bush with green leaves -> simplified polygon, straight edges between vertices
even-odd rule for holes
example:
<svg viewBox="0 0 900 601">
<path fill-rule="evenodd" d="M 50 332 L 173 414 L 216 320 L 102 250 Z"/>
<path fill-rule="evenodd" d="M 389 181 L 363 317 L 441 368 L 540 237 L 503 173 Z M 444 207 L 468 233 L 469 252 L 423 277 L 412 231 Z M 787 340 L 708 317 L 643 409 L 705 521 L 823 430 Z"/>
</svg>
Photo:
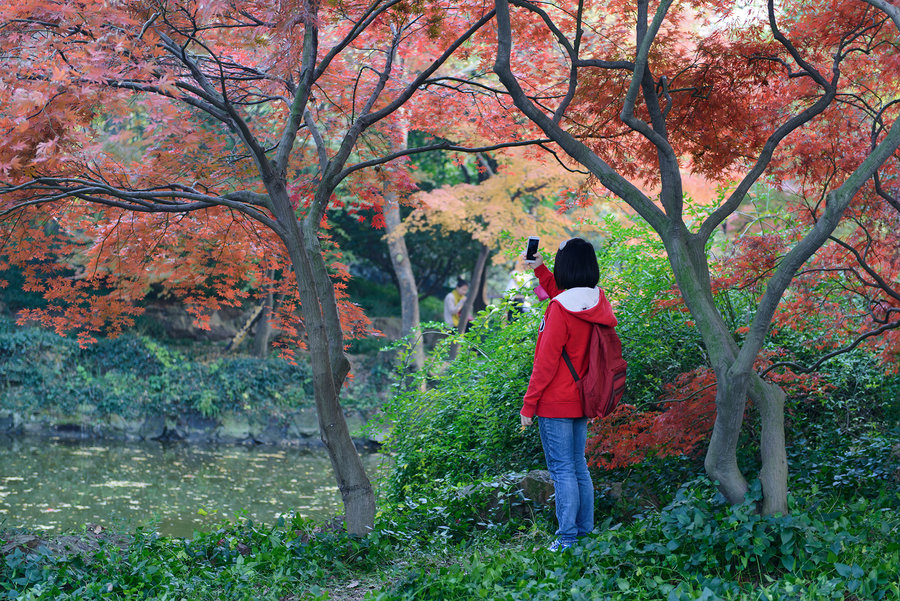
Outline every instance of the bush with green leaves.
<svg viewBox="0 0 900 601">
<path fill-rule="evenodd" d="M 411 497 L 444 485 L 467 484 L 485 477 L 534 467 L 540 463 L 539 441 L 535 428 L 520 431 L 519 412 L 531 370 L 539 313 L 525 313 L 511 323 L 507 321 L 505 308 L 499 307 L 480 313 L 463 337 L 449 333 L 429 355 L 424 369 L 411 374 L 405 369 L 406 354 L 399 356 L 396 393 L 383 406 L 382 417 L 392 429 L 383 451 L 393 456 L 393 467 L 387 478 L 385 489 L 389 497 L 394 500 Z M 451 362 L 447 357 L 452 345 L 457 345 L 459 356 Z M 441 328 L 440 324 L 427 324 L 426 328 Z"/>
<path fill-rule="evenodd" d="M 628 363 L 628 376 L 626 394 L 622 401 L 641 407 L 656 403 L 664 385 L 679 375 L 706 363 L 706 356 L 700 336 L 685 308 L 672 301 L 672 291 L 675 287 L 674 278 L 661 241 L 645 224 L 629 226 L 610 216 L 599 226 L 604 237 L 596 246 L 601 277 L 599 285 L 613 304 L 618 323 L 617 332 L 623 344 L 623 355 Z"/>
<path fill-rule="evenodd" d="M 864 599 L 900 601 L 900 519 L 895 510 L 900 500 L 896 487 L 867 499 L 844 500 L 828 487 L 813 487 L 790 496 L 790 515 L 761 516 L 756 510 L 762 494 L 757 481 L 744 504 L 727 506 L 706 478 L 695 479 L 676 492 L 672 503 L 660 510 L 648 510 L 631 521 L 600 520 L 596 531 L 565 552 L 551 553 L 546 548 L 551 538 L 544 516 L 493 519 L 513 509 L 522 499 L 502 495 L 511 479 L 484 480 L 470 486 L 444 486 L 418 498 L 383 506 L 371 535 L 360 538 L 297 518 L 284 518 L 269 526 L 242 519 L 209 533 L 196 532 L 191 540 L 164 538 L 142 530 L 129 534 L 96 537 L 90 528 L 79 535 L 96 543 L 92 546 L 10 545 L 17 533 L 0 531 L 0 599 L 64 601 L 111 599 L 274 600 L 316 600 L 342 598 L 365 580 L 369 601 L 501 599 L 543 601 L 577 599 L 630 601 L 795 599 L 801 601 Z"/>
<path fill-rule="evenodd" d="M 385 450 L 394 456 L 395 464 L 385 487 L 391 499 L 399 499 L 436 485 L 464 483 L 512 471 L 519 471 L 544 465 L 535 427 L 521 433 L 518 415 L 531 372 L 539 322 L 546 304 L 533 299 L 534 309 L 509 323 L 506 306 L 490 307 L 476 317 L 464 337 L 450 334 L 430 353 L 425 370 L 410 376 L 401 355 L 395 393 L 385 406 L 382 414 L 393 429 Z M 601 283 L 615 307 L 625 358 L 630 363 L 625 403 L 644 404 L 655 402 L 667 380 L 702 363 L 704 357 L 700 340 L 688 317 L 681 311 L 656 305 L 672 287 L 672 277 L 661 247 L 644 229 L 626 227 L 610 218 L 603 227 L 605 239 L 597 244 Z M 447 360 L 451 345 L 458 345 L 460 356 L 454 361 Z"/>
<path fill-rule="evenodd" d="M 114 413 L 127 417 L 140 417 L 157 414 L 175 414 L 194 411 L 210 416 L 226 411 L 258 411 L 277 414 L 278 409 L 310 405 L 312 397 L 311 377 L 305 364 L 293 365 L 278 358 L 262 359 L 240 356 L 223 357 L 205 362 L 192 360 L 182 353 L 149 338 L 126 334 L 114 339 L 102 339 L 83 349 L 73 340 L 36 327 L 13 328 L 8 323 L 0 329 L 0 409 L 21 412 L 47 412 L 62 416 L 85 413 L 101 417 Z"/>
<path fill-rule="evenodd" d="M 193 601 L 242 601 L 328 598 L 321 592 L 326 580 L 351 573 L 359 574 L 371 571 L 396 555 L 392 538 L 376 532 L 362 539 L 339 533 L 320 532 L 313 534 L 313 524 L 298 518 L 288 518 L 266 527 L 243 519 L 211 533 L 196 533 L 193 539 L 166 538 L 141 530 L 129 535 L 97 536 L 86 530 L 71 537 L 84 539 L 86 544 L 73 543 L 68 549 L 61 549 L 51 540 L 34 548 L 16 546 L 0 555 L 0 599 L 20 601 L 86 601 L 116 599 L 189 599 Z M 13 539 L 14 533 L 0 533 L 0 548 L 5 538 Z"/>
</svg>

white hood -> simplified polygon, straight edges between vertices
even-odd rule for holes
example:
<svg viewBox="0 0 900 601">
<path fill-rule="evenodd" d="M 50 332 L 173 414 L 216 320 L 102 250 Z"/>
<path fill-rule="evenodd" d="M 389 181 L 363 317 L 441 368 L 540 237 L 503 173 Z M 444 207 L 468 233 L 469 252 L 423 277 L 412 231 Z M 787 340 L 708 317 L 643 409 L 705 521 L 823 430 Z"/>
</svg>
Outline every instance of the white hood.
<svg viewBox="0 0 900 601">
<path fill-rule="evenodd" d="M 574 313 L 587 310 L 596 306 L 600 299 L 600 289 L 597 287 L 590 288 L 584 287 L 576 287 L 564 291 L 557 295 L 554 300 L 558 301 L 567 310 Z"/>
</svg>

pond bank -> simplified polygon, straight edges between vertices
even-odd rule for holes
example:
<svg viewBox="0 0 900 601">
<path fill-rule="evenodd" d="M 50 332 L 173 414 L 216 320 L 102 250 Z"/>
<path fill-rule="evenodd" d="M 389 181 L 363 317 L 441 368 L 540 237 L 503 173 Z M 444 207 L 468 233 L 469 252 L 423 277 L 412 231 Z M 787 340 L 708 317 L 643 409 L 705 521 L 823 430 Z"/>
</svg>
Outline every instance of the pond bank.
<svg viewBox="0 0 900 601">
<path fill-rule="evenodd" d="M 262 415 L 247 413 L 230 413 L 209 417 L 196 412 L 173 415 L 153 415 L 137 418 L 127 418 L 117 414 L 95 416 L 88 413 L 73 415 L 62 415 L 48 411 L 25 414 L 9 411 L 0 411 L 0 435 L 15 437 L 23 436 L 75 440 L 142 442 L 146 441 L 181 442 L 196 444 L 215 444 L 272 445 L 313 449 L 322 447 L 315 408 L 307 407 L 289 411 L 282 411 L 277 415 Z M 379 425 L 369 424 L 368 415 L 358 410 L 346 410 L 345 417 L 358 449 L 370 452 L 378 451 L 385 434 Z"/>
</svg>

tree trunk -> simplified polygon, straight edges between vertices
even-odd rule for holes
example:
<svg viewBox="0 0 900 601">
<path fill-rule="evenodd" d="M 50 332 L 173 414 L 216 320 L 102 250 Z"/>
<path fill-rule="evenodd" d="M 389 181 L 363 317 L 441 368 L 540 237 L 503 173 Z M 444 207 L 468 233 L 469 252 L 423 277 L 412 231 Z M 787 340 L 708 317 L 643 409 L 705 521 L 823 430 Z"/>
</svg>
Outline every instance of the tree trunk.
<svg viewBox="0 0 900 601">
<path fill-rule="evenodd" d="M 269 355 L 269 343 L 271 339 L 272 329 L 270 321 L 270 317 L 274 308 L 274 293 L 269 289 L 263 301 L 263 309 L 257 320 L 253 343 L 253 356 L 264 359 Z M 271 277 L 271 270 L 269 270 L 269 277 Z"/>
<path fill-rule="evenodd" d="M 477 284 L 481 279 L 483 275 L 489 253 L 489 249 L 486 245 L 481 244 L 479 255 L 474 266 L 470 277 L 469 292 L 461 310 L 459 316 L 458 331 L 460 335 L 464 334 L 467 328 L 469 319 L 471 317 L 478 286 Z M 455 360 L 459 351 L 459 344 L 453 344 L 449 350 L 449 360 Z"/>
<path fill-rule="evenodd" d="M 733 368 L 738 352 L 737 344 L 716 306 L 710 290 L 708 268 L 704 251 L 698 239 L 692 237 L 685 228 L 670 230 L 664 238 L 668 257 L 680 292 L 696 323 L 716 374 L 716 417 L 704 464 L 707 473 L 730 503 L 742 503 L 749 487 L 737 463 L 737 450 L 751 378 L 756 378 L 756 374 L 735 372 Z M 773 482 L 770 490 L 777 490 L 778 486 Z M 777 477 L 777 472 L 772 472 L 772 478 Z M 786 496 L 786 471 L 784 488 Z"/>
<path fill-rule="evenodd" d="M 740 370 L 737 363 L 738 346 L 715 304 L 710 291 L 707 262 L 698 241 L 684 230 L 667 235 L 666 248 L 679 289 L 698 327 L 716 373 L 716 417 L 704 464 L 707 473 L 730 503 L 742 503 L 749 487 L 737 463 L 737 451 L 748 395 L 759 409 L 762 428 L 761 439 L 761 466 L 760 475 L 764 497 L 762 512 L 767 513 L 787 513 L 787 465 L 783 419 L 784 393 L 775 385 L 763 381 L 752 369 Z"/>
<path fill-rule="evenodd" d="M 777 386 L 764 381 L 754 373 L 749 390 L 750 397 L 759 409 L 761 428 L 760 446 L 761 464 L 760 478 L 763 492 L 763 503 L 762 512 L 767 515 L 779 513 L 788 514 L 787 497 L 788 466 L 786 452 L 784 425 L 784 414 L 785 392 Z"/>
<path fill-rule="evenodd" d="M 383 210 L 386 227 L 385 239 L 387 244 L 392 265 L 397 279 L 401 305 L 401 335 L 407 336 L 414 332 L 420 324 L 420 317 L 417 285 L 412 268 L 406 243 L 401 228 L 401 219 L 399 201 L 397 193 L 392 190 L 386 190 L 384 197 L 384 206 Z M 424 365 L 424 347 L 421 335 L 411 339 L 413 363 L 416 370 L 421 370 Z"/>
<path fill-rule="evenodd" d="M 716 369 L 717 382 L 716 397 L 716 416 L 712 434 L 704 462 L 704 466 L 708 475 L 717 485 L 720 491 L 731 504 L 742 503 L 749 488 L 737 462 L 736 454 L 746 403 L 747 377 L 733 377 L 724 365 Z"/>
<path fill-rule="evenodd" d="M 267 182 L 277 217 L 285 230 L 284 240 L 298 284 L 302 313 L 310 356 L 314 392 L 321 438 L 328 452 L 345 508 L 345 521 L 347 530 L 351 535 L 363 536 L 374 528 L 375 504 L 374 491 L 352 439 L 339 402 L 339 393 L 350 368 L 349 361 L 343 351 L 343 333 L 340 326 L 333 287 L 313 226 L 301 228 L 290 204 L 286 186 L 271 182 Z"/>
<path fill-rule="evenodd" d="M 480 244 L 479 254 L 471 274 L 469 288 L 470 291 L 460 312 L 458 330 L 460 334 L 464 334 L 466 330 L 470 318 L 473 314 L 473 309 L 478 292 L 479 284 L 482 280 L 490 250 L 486 245 Z"/>
<path fill-rule="evenodd" d="M 349 361 L 343 352 L 343 337 L 339 324 L 333 286 L 316 237 L 305 235 L 305 241 L 312 278 L 316 289 L 315 297 L 308 303 L 301 297 L 302 306 L 313 306 L 313 311 L 303 310 L 304 321 L 308 323 L 311 315 L 320 310 L 322 317 L 314 316 L 313 327 L 306 326 L 310 349 L 332 348 L 330 352 L 311 352 L 313 378 L 321 437 L 328 451 L 337 479 L 345 510 L 346 527 L 350 534 L 360 536 L 368 534 L 374 528 L 375 504 L 374 491 L 352 439 L 339 402 L 339 393 L 350 368 Z M 333 313 L 332 320 L 327 320 L 328 313 Z M 333 326 L 337 322 L 337 332 Z"/>
</svg>

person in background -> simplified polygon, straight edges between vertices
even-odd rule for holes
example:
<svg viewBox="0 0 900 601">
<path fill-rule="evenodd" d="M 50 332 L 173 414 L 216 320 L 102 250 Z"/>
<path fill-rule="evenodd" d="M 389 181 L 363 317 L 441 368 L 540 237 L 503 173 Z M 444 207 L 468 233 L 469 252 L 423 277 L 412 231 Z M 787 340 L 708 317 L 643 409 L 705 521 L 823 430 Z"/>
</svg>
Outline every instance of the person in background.
<svg viewBox="0 0 900 601">
<path fill-rule="evenodd" d="M 587 370 L 591 322 L 616 327 L 617 321 L 603 291 L 598 287 L 599 269 L 593 245 L 580 238 L 572 238 L 562 243 L 556 255 L 553 274 L 547 269 L 540 254 L 530 263 L 542 287 L 552 299 L 545 310 L 537 339 L 533 369 L 520 413 L 522 429 L 531 425 L 537 415 L 544 455 L 555 486 L 556 510 L 559 526 L 556 539 L 548 548 L 552 551 L 564 550 L 593 530 L 594 490 L 585 457 L 587 422 L 576 383 L 562 356 L 564 348 L 577 373 L 583 377 Z"/>
<path fill-rule="evenodd" d="M 449 326 L 456 328 L 459 326 L 459 320 L 460 312 L 464 304 L 469 287 L 467 281 L 463 279 L 459 279 L 455 289 L 451 290 L 444 298 L 444 310 L 443 314 L 445 323 Z"/>
</svg>

